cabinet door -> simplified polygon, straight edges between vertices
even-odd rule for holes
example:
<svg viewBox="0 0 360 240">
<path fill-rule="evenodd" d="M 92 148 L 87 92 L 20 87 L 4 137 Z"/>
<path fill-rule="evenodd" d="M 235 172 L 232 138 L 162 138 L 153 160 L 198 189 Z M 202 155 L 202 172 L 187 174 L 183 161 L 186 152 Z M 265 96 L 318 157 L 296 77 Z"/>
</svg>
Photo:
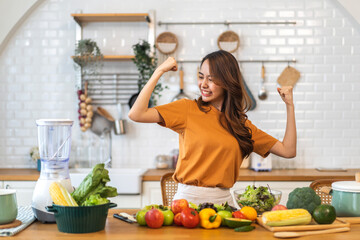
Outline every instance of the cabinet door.
<svg viewBox="0 0 360 240">
<path fill-rule="evenodd" d="M 17 190 L 16 194 L 17 198 L 17 205 L 20 206 L 26 206 L 31 205 L 32 197 L 33 193 L 36 183 L 36 181 L 4 181 L 4 188 L 8 188 Z"/>
<path fill-rule="evenodd" d="M 144 183 L 143 181 L 142 196 L 142 207 L 145 207 L 146 205 L 155 204 L 162 204 L 162 198 L 160 181 L 145 181 Z"/>
<path fill-rule="evenodd" d="M 290 182 L 283 181 L 271 181 L 265 182 L 267 181 L 260 181 L 262 182 L 257 182 L 256 181 L 255 186 L 265 186 L 269 185 L 271 189 L 278 190 L 282 191 L 282 195 L 281 197 L 280 204 L 287 206 L 286 205 L 288 199 L 288 196 L 292 190 L 293 191 L 295 188 L 302 187 L 309 187 L 309 186 L 311 182 L 301 181 L 288 181 Z"/>
<path fill-rule="evenodd" d="M 129 209 L 133 208 L 137 209 L 141 208 L 141 195 L 119 195 L 115 197 L 109 199 L 110 201 L 117 204 L 117 208 Z"/>
</svg>

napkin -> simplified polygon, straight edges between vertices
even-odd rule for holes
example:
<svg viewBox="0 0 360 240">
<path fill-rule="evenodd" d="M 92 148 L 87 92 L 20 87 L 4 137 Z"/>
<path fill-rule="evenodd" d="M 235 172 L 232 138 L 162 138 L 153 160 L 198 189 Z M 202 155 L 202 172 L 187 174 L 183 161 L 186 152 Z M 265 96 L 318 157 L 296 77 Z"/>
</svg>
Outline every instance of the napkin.
<svg viewBox="0 0 360 240">
<path fill-rule="evenodd" d="M 22 222 L 23 223 L 19 226 L 12 228 L 4 229 L 0 229 L 0 237 L 3 236 L 12 236 L 18 233 L 23 230 L 31 224 L 35 219 L 35 217 L 32 209 L 31 206 L 19 206 L 18 211 L 18 215 L 16 219 Z"/>
</svg>

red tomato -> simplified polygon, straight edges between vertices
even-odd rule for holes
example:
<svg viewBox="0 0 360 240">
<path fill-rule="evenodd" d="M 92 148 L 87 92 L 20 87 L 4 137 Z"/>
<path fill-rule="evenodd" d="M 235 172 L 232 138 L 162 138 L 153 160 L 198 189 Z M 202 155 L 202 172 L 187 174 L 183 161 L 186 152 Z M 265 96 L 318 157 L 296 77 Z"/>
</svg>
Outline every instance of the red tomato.
<svg viewBox="0 0 360 240">
<path fill-rule="evenodd" d="M 177 213 L 174 217 L 174 223 L 179 226 L 182 226 L 182 217 L 181 213 Z"/>
<path fill-rule="evenodd" d="M 178 200 L 173 200 L 171 205 L 171 209 L 175 216 L 178 212 L 179 213 L 184 209 L 188 207 L 189 207 L 188 201 L 185 199 L 176 199 Z"/>
<path fill-rule="evenodd" d="M 236 211 L 232 213 L 232 217 L 234 218 L 247 219 L 244 214 L 239 211 Z"/>
<path fill-rule="evenodd" d="M 182 210 L 181 214 L 181 218 L 183 226 L 189 228 L 193 228 L 197 227 L 200 221 L 200 218 L 197 211 L 195 209 L 191 208 L 186 208 Z"/>
<path fill-rule="evenodd" d="M 146 211 L 145 218 L 146 224 L 151 228 L 160 228 L 163 224 L 164 220 L 164 216 L 162 212 L 160 210 L 156 209 L 152 209 L 147 212 Z"/>
</svg>

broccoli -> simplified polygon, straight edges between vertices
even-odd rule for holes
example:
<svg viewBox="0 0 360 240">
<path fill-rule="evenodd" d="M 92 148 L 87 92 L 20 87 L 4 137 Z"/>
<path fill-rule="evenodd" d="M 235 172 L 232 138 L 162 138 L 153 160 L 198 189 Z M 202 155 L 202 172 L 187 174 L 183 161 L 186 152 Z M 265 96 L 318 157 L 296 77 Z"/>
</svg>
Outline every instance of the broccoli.
<svg viewBox="0 0 360 240">
<path fill-rule="evenodd" d="M 321 204 L 321 200 L 320 198 L 312 188 L 308 187 L 304 187 L 302 188 L 297 188 L 292 191 L 289 195 L 289 197 L 286 206 L 289 209 L 302 208 L 308 210 L 311 215 L 312 213 L 317 206 Z"/>
</svg>

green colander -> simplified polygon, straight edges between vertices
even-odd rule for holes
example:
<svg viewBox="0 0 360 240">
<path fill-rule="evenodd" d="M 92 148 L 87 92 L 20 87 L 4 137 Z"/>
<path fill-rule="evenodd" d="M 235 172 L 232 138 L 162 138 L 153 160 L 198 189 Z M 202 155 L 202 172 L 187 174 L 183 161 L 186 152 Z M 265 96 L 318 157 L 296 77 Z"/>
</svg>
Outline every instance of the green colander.
<svg viewBox="0 0 360 240">
<path fill-rule="evenodd" d="M 109 208 L 117 207 L 117 204 L 113 203 L 109 203 L 105 204 L 92 206 L 76 206 L 78 207 L 70 206 L 63 206 L 54 204 L 51 206 L 47 206 L 46 209 L 49 212 L 53 212 L 55 217 L 58 229 L 60 232 L 69 233 L 88 233 L 95 232 L 103 230 L 105 226 Z"/>
</svg>

